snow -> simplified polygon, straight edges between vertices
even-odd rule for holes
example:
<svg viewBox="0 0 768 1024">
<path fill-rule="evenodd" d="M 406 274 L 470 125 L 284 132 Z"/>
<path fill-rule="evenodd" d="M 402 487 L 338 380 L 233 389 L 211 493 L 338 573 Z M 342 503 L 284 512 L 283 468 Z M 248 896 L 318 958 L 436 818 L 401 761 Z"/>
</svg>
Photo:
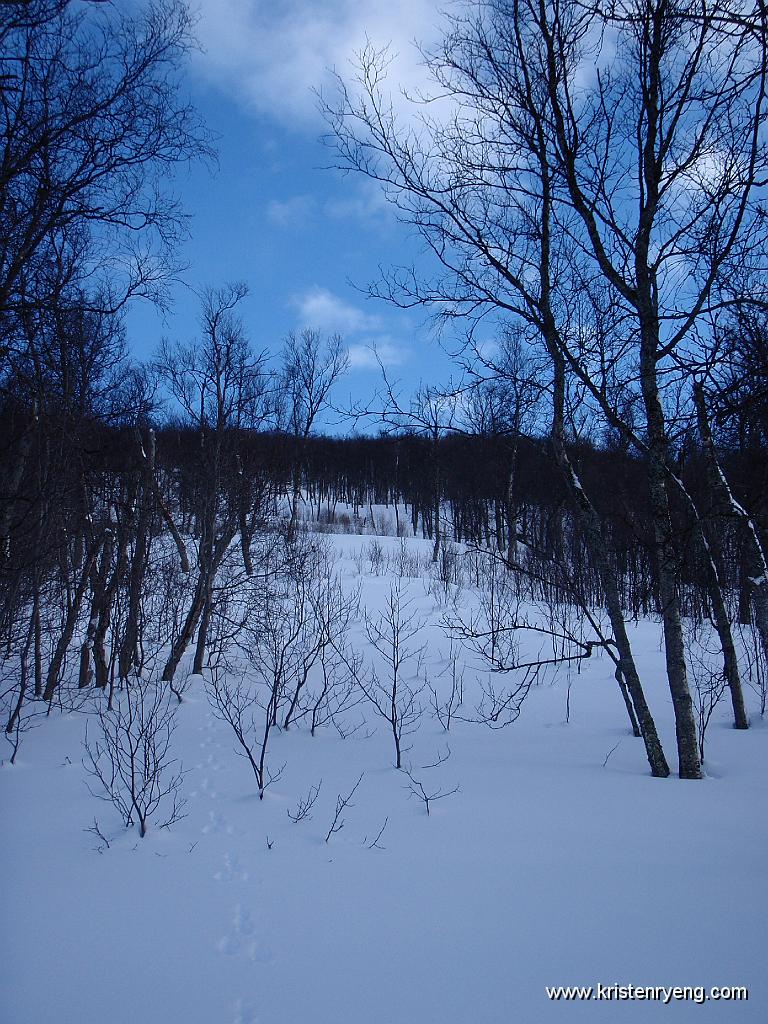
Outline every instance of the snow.
<svg viewBox="0 0 768 1024">
<path fill-rule="evenodd" d="M 256 1024 L 395 1024 L 546 1024 L 550 1021 L 765 1021 L 766 727 L 755 713 L 748 733 L 730 729 L 727 704 L 718 706 L 707 736 L 706 780 L 651 779 L 641 741 L 631 736 L 610 660 L 598 653 L 570 676 L 570 721 L 565 724 L 567 673 L 552 676 L 532 689 L 515 724 L 498 731 L 456 720 L 447 734 L 426 708 L 406 760 L 432 789 L 460 790 L 426 809 L 409 791 L 407 777 L 393 768 L 392 738 L 382 722 L 366 711 L 367 725 L 345 739 L 329 728 L 312 737 L 301 727 L 274 735 L 270 756 L 286 770 L 260 803 L 248 764 L 234 754 L 233 739 L 208 706 L 202 679 L 195 677 L 179 709 L 174 748 L 186 771 L 187 817 L 166 831 L 124 830 L 112 806 L 89 795 L 81 762 L 85 714 L 56 714 L 25 736 L 15 765 L 0 769 L 0 792 L 5 820 L 3 852 L 5 954 L 0 962 L 1 1020 L 10 1024 Z M 552 1002 L 544 986 L 598 984 L 748 986 L 749 1002 Z M 644 620 L 630 633 L 669 760 L 674 763 L 674 725 L 656 624 Z M 438 625 L 444 611 L 422 579 L 407 584 L 424 625 L 429 682 L 445 686 L 448 644 Z M 392 576 L 357 572 L 370 538 L 342 535 L 330 538 L 348 586 L 362 582 L 364 604 L 381 610 Z M 347 795 L 362 772 L 364 777 L 344 814 L 344 828 L 325 841 L 339 795 Z M 287 814 L 322 779 L 310 818 L 294 824 Z M 465 706 L 471 710 L 478 682 L 469 665 L 465 679 Z M 404 543 L 427 563 L 432 543 L 410 538 Z M 386 555 L 397 555 L 401 541 L 379 537 Z M 96 815 L 108 849 L 88 829 Z M 361 621 L 355 644 L 364 653 Z M 370 847 L 386 819 L 378 847 Z"/>
</svg>

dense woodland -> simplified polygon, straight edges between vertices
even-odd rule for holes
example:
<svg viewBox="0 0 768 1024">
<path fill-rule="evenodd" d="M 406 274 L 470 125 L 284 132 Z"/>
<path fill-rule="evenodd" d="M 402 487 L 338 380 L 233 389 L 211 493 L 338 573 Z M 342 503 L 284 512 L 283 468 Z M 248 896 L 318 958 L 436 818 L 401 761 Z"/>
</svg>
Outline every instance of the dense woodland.
<svg viewBox="0 0 768 1024">
<path fill-rule="evenodd" d="M 583 572 L 581 583 L 593 604 L 605 601 L 589 546 L 570 510 L 567 489 L 545 438 L 476 435 L 462 431 L 433 441 L 412 434 L 344 437 L 310 436 L 305 443 L 301 465 L 302 515 L 314 528 L 342 532 L 378 533 L 394 528 L 401 536 L 435 537 L 435 507 L 439 507 L 443 539 L 506 552 L 513 537 L 546 559 L 565 560 Z M 68 443 L 56 460 L 68 473 L 56 486 L 56 505 L 67 523 L 82 513 L 85 493 L 88 508 L 123 518 L 131 493 L 125 481 L 141 473 L 151 436 L 156 474 L 162 486 L 163 505 L 174 510 L 180 532 L 189 537 L 199 537 L 201 492 L 200 436 L 188 427 L 146 422 L 141 426 L 113 426 L 89 417 L 79 428 L 65 433 Z M 643 491 L 643 463 L 625 451 L 582 443 L 568 448 L 576 468 L 611 536 L 611 549 L 630 615 L 658 614 L 647 497 Z M 256 483 L 259 501 L 246 510 L 259 529 L 278 529 L 290 494 L 294 471 L 294 442 L 287 433 L 237 431 L 232 438 L 228 471 L 236 480 L 241 471 Z M 762 533 L 765 528 L 766 463 L 761 448 L 743 449 L 720 448 L 720 461 L 742 506 L 756 509 L 755 522 Z M 750 589 L 747 539 L 737 521 L 720 516 L 715 523 L 724 552 L 725 585 L 743 623 L 750 621 Z M 681 571 L 687 609 L 708 610 L 706 574 L 694 541 L 690 509 L 679 504 L 679 530 L 687 539 L 681 550 Z M 706 508 L 706 457 L 694 432 L 678 455 L 680 476 L 699 508 Z M 46 500 L 26 474 L 17 490 L 17 522 L 13 523 L 14 547 L 19 553 L 32 508 Z M 153 536 L 160 536 L 168 528 L 158 505 L 153 514 Z M 509 485 L 514 445 L 515 487 L 511 505 Z M 38 534 L 25 539 L 35 553 L 41 551 Z M 375 505 L 391 509 L 391 516 L 381 516 Z M 12 418 L 4 436 L 15 436 Z M 30 452 L 30 467 L 41 454 Z"/>
<path fill-rule="evenodd" d="M 429 67 L 460 108 L 445 130 L 426 120 L 419 135 L 397 124 L 380 92 L 380 54 L 363 54 L 361 98 L 345 90 L 328 112 L 340 164 L 381 182 L 439 259 L 433 282 L 396 272 L 376 288 L 393 302 L 426 305 L 453 322 L 468 318 L 460 388 L 430 386 L 404 401 L 384 382 L 368 408 L 350 410 L 350 436 L 322 436 L 321 426 L 347 364 L 343 340 L 308 329 L 281 342 L 251 337 L 237 314 L 245 285 L 216 283 L 200 293 L 200 337 L 165 342 L 147 366 L 131 363 L 122 312 L 134 297 L 161 301 L 182 221 L 161 180 L 175 165 L 207 156 L 210 140 L 178 92 L 179 69 L 191 42 L 189 16 L 179 0 L 161 0 L 137 15 L 56 0 L 34 0 L 0 10 L 0 81 L 3 129 L 0 195 L 0 628 L 4 727 L 14 755 L 27 726 L 95 691 L 109 712 L 146 679 L 150 646 L 157 651 L 152 684 L 181 692 L 182 659 L 213 674 L 212 699 L 227 721 L 241 696 L 216 678 L 217 656 L 241 628 L 268 635 L 271 605 L 308 573 L 307 530 L 377 532 L 388 505 L 398 534 L 429 537 L 435 566 L 480 548 L 520 598 L 607 613 L 601 631 L 563 659 L 589 655 L 595 642 L 610 650 L 636 733 L 644 739 L 653 775 L 669 775 L 627 639 L 625 620 L 652 615 L 663 623 L 681 777 L 700 778 L 702 752 L 693 715 L 690 622 L 710 622 L 719 640 L 717 680 L 727 687 L 737 728 L 748 728 L 742 688 L 755 683 L 768 648 L 768 316 L 766 312 L 765 110 L 768 63 L 765 9 L 726 3 L 716 16 L 703 4 L 628 3 L 625 17 L 586 5 L 495 2 L 457 16 Z M 568 86 L 607 28 L 618 33 L 626 71 L 600 81 L 576 102 Z M 268 725 L 288 724 L 300 702 L 301 678 L 275 677 L 264 712 Z M 471 322 L 492 311 L 499 341 L 491 354 L 474 345 Z M 531 666 L 489 655 L 516 695 Z M 725 155 L 703 184 L 696 161 L 713 149 Z M 224 606 L 237 588 L 248 594 L 250 620 Z M 263 792 L 265 736 L 253 770 Z M 504 630 L 531 628 L 509 608 Z M 339 664 L 352 679 L 355 667 L 338 641 Z M 627 167 L 633 168 L 631 194 L 617 198 Z M 686 201 L 667 198 L 685 180 Z"/>
</svg>

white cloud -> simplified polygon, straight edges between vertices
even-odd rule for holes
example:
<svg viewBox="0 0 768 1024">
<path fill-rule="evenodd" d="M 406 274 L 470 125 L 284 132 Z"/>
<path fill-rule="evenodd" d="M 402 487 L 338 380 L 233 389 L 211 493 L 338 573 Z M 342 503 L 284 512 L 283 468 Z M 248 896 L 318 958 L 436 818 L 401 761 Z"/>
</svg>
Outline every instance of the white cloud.
<svg viewBox="0 0 768 1024">
<path fill-rule="evenodd" d="M 341 334 L 347 342 L 350 368 L 354 370 L 378 370 L 381 363 L 386 368 L 401 366 L 410 358 L 410 350 L 387 332 L 382 316 L 367 313 L 325 288 L 315 286 L 295 298 L 292 303 L 298 312 L 298 327 L 318 329 L 324 332 Z"/>
<path fill-rule="evenodd" d="M 314 286 L 302 295 L 297 297 L 293 304 L 298 308 L 301 326 L 345 334 L 363 331 L 375 331 L 381 328 L 380 317 L 366 313 L 322 287 Z"/>
<path fill-rule="evenodd" d="M 401 365 L 410 357 L 407 349 L 387 339 L 387 335 L 380 338 L 374 338 L 348 346 L 350 369 L 378 369 L 380 364 L 387 368 Z"/>
<path fill-rule="evenodd" d="M 198 71 L 260 114 L 303 127 L 317 127 L 319 118 L 314 90 L 329 82 L 328 69 L 335 69 L 346 78 L 352 77 L 350 62 L 369 40 L 377 48 L 388 46 L 395 57 L 390 73 L 393 84 L 414 90 L 425 84 L 425 74 L 414 39 L 427 46 L 439 37 L 440 14 L 436 0 L 352 0 L 282 0 L 278 3 L 261 0 L 199 0 L 200 21 L 197 32 L 206 51 L 196 58 Z"/>
</svg>

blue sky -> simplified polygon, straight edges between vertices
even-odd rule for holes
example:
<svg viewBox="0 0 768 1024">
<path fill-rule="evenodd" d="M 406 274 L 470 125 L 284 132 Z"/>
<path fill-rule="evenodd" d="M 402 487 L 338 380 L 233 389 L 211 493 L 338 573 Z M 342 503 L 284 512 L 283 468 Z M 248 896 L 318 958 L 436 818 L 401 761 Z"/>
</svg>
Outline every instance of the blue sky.
<svg viewBox="0 0 768 1024">
<path fill-rule="evenodd" d="M 203 0 L 197 32 L 205 51 L 192 57 L 186 86 L 196 107 L 218 136 L 219 168 L 192 167 L 178 174 L 174 186 L 191 218 L 191 238 L 180 255 L 189 268 L 183 279 L 192 288 L 245 279 L 251 292 L 240 310 L 255 347 L 276 351 L 287 332 L 307 327 L 342 333 L 350 351 L 350 372 L 338 392 L 364 400 L 377 387 L 381 375 L 370 348 L 375 346 L 393 378 L 401 380 L 403 391 L 446 379 L 455 368 L 439 347 L 424 311 L 403 311 L 367 298 L 359 290 L 378 275 L 378 266 L 421 260 L 420 242 L 394 215 L 373 183 L 327 168 L 333 156 L 320 140 L 325 128 L 312 90 L 327 84 L 329 67 L 351 74 L 350 62 L 367 37 L 377 45 L 389 44 L 397 55 L 390 80 L 412 88 L 424 79 L 414 38 L 428 44 L 438 33 L 439 11 L 434 2 L 393 0 L 387 6 L 368 0 L 278 0 Z M 190 341 L 197 332 L 197 298 L 187 287 L 175 286 L 173 310 L 164 319 L 147 303 L 136 303 L 127 316 L 132 351 L 141 358 L 151 356 L 161 336 Z"/>
</svg>

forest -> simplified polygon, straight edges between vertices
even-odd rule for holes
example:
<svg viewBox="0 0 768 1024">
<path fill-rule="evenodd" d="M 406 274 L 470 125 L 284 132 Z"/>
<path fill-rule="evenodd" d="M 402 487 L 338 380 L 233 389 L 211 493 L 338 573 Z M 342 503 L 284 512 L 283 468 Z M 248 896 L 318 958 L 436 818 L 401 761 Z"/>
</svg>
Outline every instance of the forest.
<svg viewBox="0 0 768 1024">
<path fill-rule="evenodd" d="M 216 947 L 226 960 L 287 964 L 300 908 L 281 916 L 276 896 L 245 912 L 250 885 L 316 816 L 317 836 L 279 855 L 278 891 L 298 885 L 313 942 L 324 942 L 319 856 L 336 848 L 340 877 L 327 884 L 345 914 L 378 885 L 377 910 L 353 930 L 376 962 L 399 928 L 380 895 L 404 886 L 412 935 L 396 968 L 408 1010 L 367 1011 L 363 983 L 340 981 L 356 940 L 318 969 L 302 945 L 300 967 L 323 994 L 319 1008 L 294 996 L 278 1011 L 283 972 L 265 990 L 227 969 L 181 1018 L 173 984 L 157 981 L 117 1021 L 224 1020 L 224 992 L 236 1020 L 498 1020 L 503 997 L 477 1002 L 484 956 L 498 972 L 505 943 L 529 963 L 522 937 L 474 919 L 473 981 L 464 991 L 442 976 L 449 952 L 423 929 L 422 915 L 448 913 L 428 878 L 433 849 L 421 817 L 455 846 L 445 876 L 471 916 L 466 858 L 488 857 L 489 879 L 508 893 L 502 863 L 513 819 L 537 822 L 537 805 L 565 813 L 552 794 L 563 784 L 584 810 L 593 791 L 615 808 L 652 807 L 660 825 L 642 838 L 616 809 L 633 842 L 562 897 L 578 909 L 619 891 L 633 864 L 656 864 L 648 842 L 670 843 L 673 868 L 648 877 L 670 904 L 659 925 L 671 939 L 677 900 L 687 929 L 709 897 L 715 900 L 707 941 L 743 920 L 737 955 L 709 982 L 750 983 L 753 1002 L 733 1011 L 758 1012 L 759 940 L 747 888 L 757 885 L 755 805 L 768 686 L 768 148 L 768 8 L 751 2 L 469 0 L 444 13 L 442 41 L 422 54 L 433 92 L 412 97 L 408 114 L 392 101 L 388 52 L 369 42 L 320 103 L 333 167 L 374 183 L 424 246 L 423 265 L 383 268 L 369 295 L 402 309 L 421 308 L 454 340 L 454 377 L 403 390 L 382 361 L 372 394 L 345 400 L 351 362 L 344 337 L 309 324 L 275 339 L 259 337 L 242 315 L 248 284 L 217 281 L 194 290 L 198 337 L 162 339 L 148 359 L 137 359 L 125 312 L 138 300 L 167 305 L 187 220 L 167 182 L 188 163 L 215 160 L 213 136 L 184 94 L 183 71 L 196 45 L 193 17 L 182 0 L 119 5 L 63 0 L 29 0 L 0 7 L 0 687 L 8 829 L 25 822 L 10 870 L 37 908 L 51 898 L 39 886 L 51 814 L 66 832 L 64 865 L 87 887 L 92 854 L 101 854 L 93 886 L 113 909 L 76 926 L 77 944 L 105 938 L 118 915 L 116 954 L 134 942 L 137 927 L 108 880 L 110 857 L 136 897 L 171 907 L 169 937 L 185 930 L 165 858 L 200 892 L 202 922 L 218 920 L 210 877 L 240 889 L 232 930 Z M 35 941 L 10 929 L 14 1022 L 103 1019 L 116 969 L 88 1000 L 66 985 L 65 1017 L 51 1010 L 53 986 L 32 997 L 23 964 Z M 627 899 L 636 935 L 610 981 L 622 981 L 635 964 L 648 982 L 690 984 L 692 961 L 638 953 L 652 931 L 639 886 Z M 590 984 L 607 956 L 607 935 L 587 932 L 574 977 L 566 948 L 552 952 L 548 984 Z M 736 871 L 729 842 L 749 851 L 736 915 L 707 890 Z M 685 827 L 710 801 L 720 820 L 739 819 L 714 840 Z M 588 858 L 601 827 L 570 822 L 572 856 Z M 717 883 L 693 878 L 675 896 L 676 875 L 700 853 Z M 548 1019 L 540 971 L 520 1019 Z M 357 850 L 394 862 L 369 878 Z M 350 1012 L 338 1015 L 333 991 L 350 984 Z M 418 824 L 415 867 L 401 851 Z M 364 800 L 365 838 L 349 839 Z M 271 920 L 272 947 L 249 915 Z M 199 956 L 197 932 L 184 939 L 185 956 Z M 539 911 L 522 899 L 528 930 Z M 494 836 L 481 853 L 470 836 Z M 534 892 L 548 885 L 536 862 Z M 414 995 L 422 968 L 431 981 Z"/>
</svg>

